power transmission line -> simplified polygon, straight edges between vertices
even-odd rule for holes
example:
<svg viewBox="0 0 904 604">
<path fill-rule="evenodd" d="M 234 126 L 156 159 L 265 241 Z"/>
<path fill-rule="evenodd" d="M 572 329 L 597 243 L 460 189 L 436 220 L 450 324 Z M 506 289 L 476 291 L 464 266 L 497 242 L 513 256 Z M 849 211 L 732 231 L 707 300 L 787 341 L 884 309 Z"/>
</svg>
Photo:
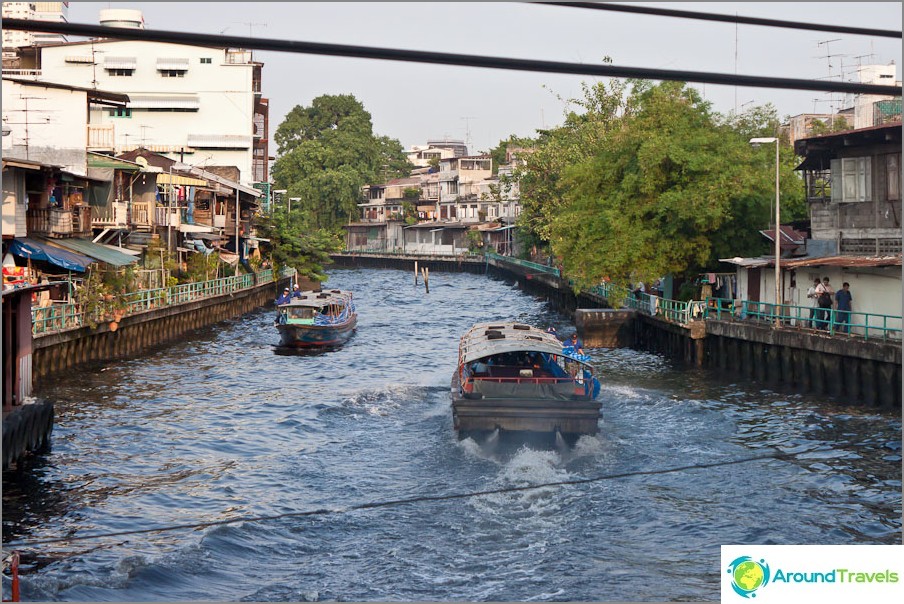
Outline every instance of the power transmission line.
<svg viewBox="0 0 904 604">
<path fill-rule="evenodd" d="M 901 87 L 847 82 L 827 82 L 815 80 L 734 75 L 714 73 L 600 65 L 492 57 L 308 42 L 140 29 L 125 29 L 83 24 L 15 19 L 5 19 L 3 25 L 6 29 L 58 33 L 75 36 L 96 36 L 108 39 L 152 41 L 203 46 L 236 47 L 283 52 L 447 65 L 536 72 L 606 77 L 645 79 L 730 85 L 760 88 L 806 90 L 897 96 L 901 96 Z"/>
<path fill-rule="evenodd" d="M 899 38 L 903 37 L 901 31 L 830 25 L 761 18 L 705 13 L 672 9 L 665 9 L 634 5 L 580 2 L 539 2 L 539 4 L 561 7 L 579 8 L 596 10 L 613 11 L 702 20 L 795 29 L 810 30 L 873 36 Z"/>
<path fill-rule="evenodd" d="M 377 501 L 333 509 L 320 509 L 285 513 L 267 516 L 252 516 L 205 522 L 180 524 L 146 529 L 139 529 L 84 535 L 72 535 L 64 537 L 31 541 L 12 541 L 4 544 L 5 548 L 29 549 L 35 546 L 143 534 L 169 532 L 180 530 L 208 528 L 239 523 L 268 521 L 281 519 L 341 514 L 349 512 L 392 507 L 415 503 L 448 501 L 500 494 L 522 492 L 551 487 L 581 485 L 610 480 L 644 476 L 650 476 L 736 465 L 766 460 L 792 460 L 796 456 L 778 451 L 772 452 L 741 458 L 660 469 L 633 471 L 560 481 L 471 492 L 415 497 L 403 499 Z"/>
</svg>

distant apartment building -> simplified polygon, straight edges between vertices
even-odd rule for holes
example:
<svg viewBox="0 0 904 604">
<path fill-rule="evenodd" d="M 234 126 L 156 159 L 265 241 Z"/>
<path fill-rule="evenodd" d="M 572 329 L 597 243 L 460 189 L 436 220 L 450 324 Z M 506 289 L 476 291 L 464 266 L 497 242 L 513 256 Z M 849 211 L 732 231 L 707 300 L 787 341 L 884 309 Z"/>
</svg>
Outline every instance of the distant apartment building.
<svg viewBox="0 0 904 604">
<path fill-rule="evenodd" d="M 26 19 L 67 23 L 69 2 L 2 2 L 2 18 Z M 22 47 L 28 47 L 45 44 L 67 42 L 66 36 L 59 34 L 10 30 L 4 29 L 2 33 L 3 58 L 15 56 L 15 49 Z"/>
<path fill-rule="evenodd" d="M 41 81 L 126 94 L 130 99 L 126 107 L 92 107 L 87 147 L 88 151 L 117 155 L 140 148 L 151 150 L 183 163 L 206 169 L 219 166 L 236 166 L 242 184 L 266 183 L 269 179 L 269 101 L 262 97 L 261 79 L 263 64 L 253 60 L 251 50 L 170 44 L 142 41 L 123 41 L 102 38 L 85 41 L 51 44 L 34 48 L 30 57 L 26 51 L 15 75 Z M 140 10 L 107 9 L 101 12 L 101 23 L 113 27 L 144 27 Z M 4 75 L 14 75 L 5 68 Z"/>
<path fill-rule="evenodd" d="M 791 147 L 798 140 L 810 137 L 830 130 L 849 129 L 854 130 L 867 128 L 901 120 L 901 97 L 861 94 L 850 97 L 845 104 L 844 108 L 837 113 L 823 114 L 802 114 L 792 117 L 782 126 L 783 138 L 787 138 Z M 901 86 L 901 81 L 897 79 L 896 64 L 893 62 L 886 65 L 864 65 L 858 68 L 858 83 L 893 86 Z"/>
<path fill-rule="evenodd" d="M 468 151 L 467 147 L 463 141 L 455 140 L 445 139 L 443 140 L 429 140 L 426 146 L 414 146 L 406 152 L 409 161 L 414 165 L 418 167 L 426 167 L 432 165 L 430 163 L 446 159 L 468 156 Z"/>
</svg>

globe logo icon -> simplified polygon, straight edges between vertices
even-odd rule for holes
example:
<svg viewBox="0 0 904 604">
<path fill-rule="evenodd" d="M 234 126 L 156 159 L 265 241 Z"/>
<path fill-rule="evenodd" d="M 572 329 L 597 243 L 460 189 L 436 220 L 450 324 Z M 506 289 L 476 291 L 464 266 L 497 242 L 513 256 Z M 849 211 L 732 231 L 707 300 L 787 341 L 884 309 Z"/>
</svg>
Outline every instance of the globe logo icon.
<svg viewBox="0 0 904 604">
<path fill-rule="evenodd" d="M 752 598 L 756 597 L 755 591 L 768 584 L 770 577 L 770 572 L 769 567 L 764 560 L 756 561 L 748 556 L 741 556 L 732 561 L 728 568 L 727 572 L 731 575 L 732 581 L 732 588 L 737 594 L 745 598 Z"/>
</svg>

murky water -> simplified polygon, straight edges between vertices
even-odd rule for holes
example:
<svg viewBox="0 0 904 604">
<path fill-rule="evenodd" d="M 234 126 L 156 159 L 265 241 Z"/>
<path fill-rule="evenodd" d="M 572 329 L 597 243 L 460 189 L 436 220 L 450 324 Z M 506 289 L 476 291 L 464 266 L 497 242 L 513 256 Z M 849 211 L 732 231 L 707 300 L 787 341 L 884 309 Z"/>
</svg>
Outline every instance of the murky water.
<svg viewBox="0 0 904 604">
<path fill-rule="evenodd" d="M 173 346 L 130 361 L 70 373 L 38 386 L 38 394 L 58 401 L 53 450 L 23 477 L 4 476 L 3 539 L 5 544 L 265 516 L 277 519 L 23 547 L 23 599 L 80 601 L 183 600 L 313 601 L 435 600 L 505 601 L 718 600 L 720 543 L 901 544 L 901 417 L 817 399 L 776 393 L 749 382 L 733 383 L 709 372 L 676 367 L 661 357 L 629 350 L 592 350 L 603 377 L 601 432 L 566 448 L 458 440 L 452 429 L 449 389 L 460 334 L 476 321 L 514 319 L 571 333 L 567 319 L 510 284 L 476 275 L 433 273 L 429 295 L 415 286 L 412 272 L 336 269 L 327 285 L 354 290 L 360 317 L 358 332 L 344 348 L 317 356 L 278 355 L 270 309 L 198 333 Z M 542 483 L 565 483 L 614 475 L 618 478 L 445 500 L 426 500 L 360 510 L 364 504 L 496 490 Z M 793 457 L 663 473 L 652 471 L 750 458 L 773 451 L 793 453 Z"/>
</svg>

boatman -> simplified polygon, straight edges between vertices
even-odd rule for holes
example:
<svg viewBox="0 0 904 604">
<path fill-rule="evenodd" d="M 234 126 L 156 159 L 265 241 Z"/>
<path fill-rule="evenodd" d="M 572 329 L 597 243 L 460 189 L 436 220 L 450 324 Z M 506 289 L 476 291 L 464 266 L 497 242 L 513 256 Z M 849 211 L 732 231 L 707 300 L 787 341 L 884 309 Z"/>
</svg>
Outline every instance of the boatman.
<svg viewBox="0 0 904 604">
<path fill-rule="evenodd" d="M 292 293 L 292 298 L 303 299 L 303 295 L 298 284 L 297 283 L 294 285 L 294 289 Z"/>
<path fill-rule="evenodd" d="M 282 296 L 276 299 L 275 303 L 278 305 L 288 304 L 291 300 L 290 290 L 287 286 L 283 292 Z"/>
<path fill-rule="evenodd" d="M 570 347 L 574 349 L 575 353 L 583 355 L 584 354 L 582 341 L 578 337 L 577 333 L 575 331 L 569 339 L 564 342 L 563 347 Z"/>
</svg>

